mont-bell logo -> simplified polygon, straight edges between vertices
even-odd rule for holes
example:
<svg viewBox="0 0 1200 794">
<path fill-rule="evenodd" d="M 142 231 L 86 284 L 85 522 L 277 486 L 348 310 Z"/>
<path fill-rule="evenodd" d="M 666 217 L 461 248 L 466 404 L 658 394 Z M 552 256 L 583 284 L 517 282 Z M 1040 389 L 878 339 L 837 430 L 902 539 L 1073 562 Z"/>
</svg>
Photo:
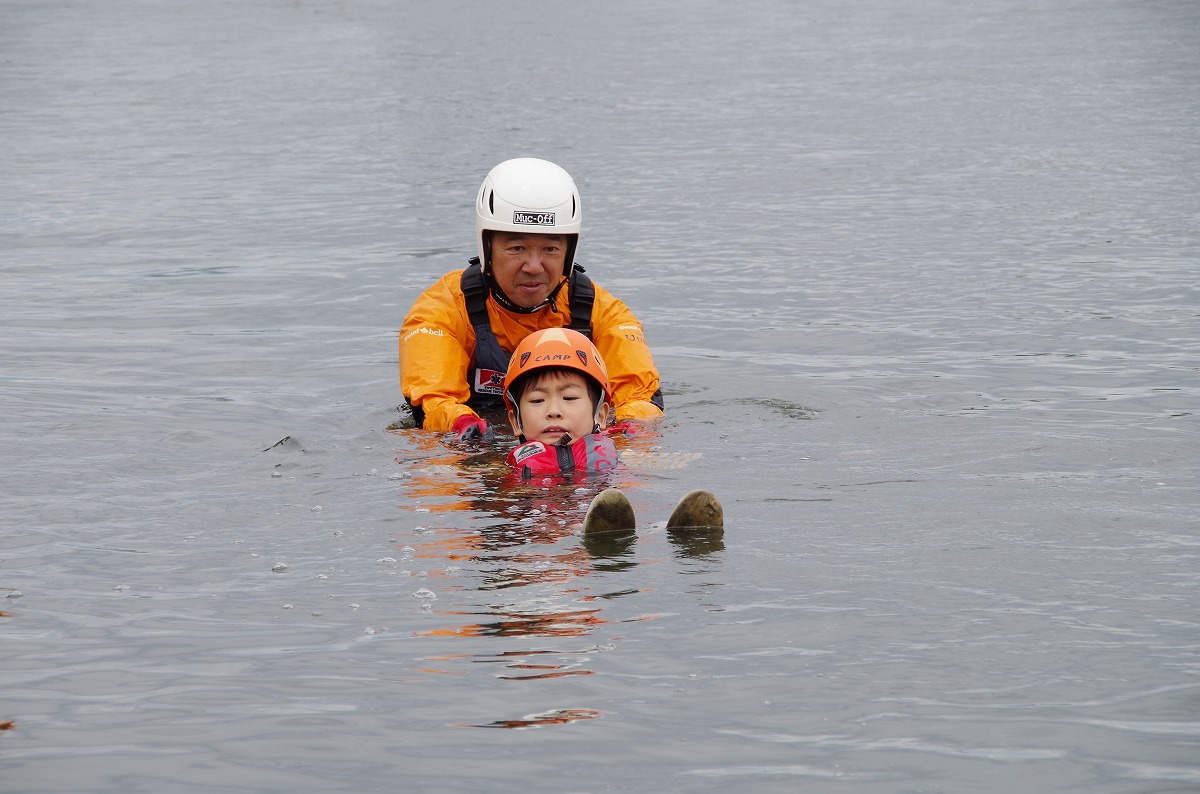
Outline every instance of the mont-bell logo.
<svg viewBox="0 0 1200 794">
<path fill-rule="evenodd" d="M 528 360 L 531 354 L 530 352 L 523 352 L 520 358 L 519 364 L 519 368 L 523 368 Z"/>
<path fill-rule="evenodd" d="M 551 212 L 543 212 L 513 211 L 513 223 L 526 225 L 555 226 L 555 213 Z"/>
<path fill-rule="evenodd" d="M 575 350 L 576 354 L 580 359 L 585 367 L 589 366 L 588 365 L 588 361 L 587 352 L 580 350 Z"/>
</svg>

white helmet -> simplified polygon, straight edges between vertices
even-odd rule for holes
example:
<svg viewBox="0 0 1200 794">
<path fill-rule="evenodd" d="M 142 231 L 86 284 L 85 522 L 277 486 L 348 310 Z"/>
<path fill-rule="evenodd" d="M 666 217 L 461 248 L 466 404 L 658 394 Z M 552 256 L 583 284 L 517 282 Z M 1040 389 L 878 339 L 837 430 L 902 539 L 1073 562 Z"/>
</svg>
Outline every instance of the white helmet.
<svg viewBox="0 0 1200 794">
<path fill-rule="evenodd" d="M 563 276 L 570 275 L 573 267 L 573 257 L 581 227 L 581 203 L 577 189 L 570 175 L 559 166 L 548 161 L 534 158 L 509 159 L 494 167 L 483 181 L 477 198 L 476 217 L 478 254 L 485 272 L 489 266 L 485 231 L 503 231 L 568 235 L 568 246 Z"/>
</svg>

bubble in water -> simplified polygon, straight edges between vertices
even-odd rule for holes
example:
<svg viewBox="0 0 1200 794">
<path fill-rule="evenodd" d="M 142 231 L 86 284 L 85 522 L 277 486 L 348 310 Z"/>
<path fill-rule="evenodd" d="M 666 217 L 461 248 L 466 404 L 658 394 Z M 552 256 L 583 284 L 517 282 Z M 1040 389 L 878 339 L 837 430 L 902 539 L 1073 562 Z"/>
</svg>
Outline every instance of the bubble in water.
<svg viewBox="0 0 1200 794">
<path fill-rule="evenodd" d="M 429 513 L 431 509 L 422 507 L 419 507 L 415 509 L 417 513 Z"/>
<path fill-rule="evenodd" d="M 6 598 L 11 599 L 18 599 L 23 597 L 23 593 L 18 590 L 12 590 L 7 594 Z"/>
<path fill-rule="evenodd" d="M 289 566 L 284 562 L 278 562 L 273 566 L 271 570 L 277 573 L 281 573 L 285 572 L 289 570 Z"/>
<path fill-rule="evenodd" d="M 421 588 L 415 591 L 411 594 L 416 598 L 424 600 L 433 600 L 437 598 L 436 594 L 431 590 L 427 588 Z"/>
<path fill-rule="evenodd" d="M 330 577 L 324 574 L 319 574 L 314 577 L 317 580 L 326 580 Z"/>
<path fill-rule="evenodd" d="M 294 608 L 293 604 L 288 603 L 290 604 L 283 604 L 281 608 L 285 610 L 290 610 Z"/>
<path fill-rule="evenodd" d="M 456 575 L 462 572 L 463 568 L 459 566 L 450 566 L 444 569 L 444 573 L 447 575 Z"/>
<path fill-rule="evenodd" d="M 432 612 L 432 605 L 426 602 L 421 605 L 420 609 L 424 612 Z"/>
<path fill-rule="evenodd" d="M 116 592 L 126 592 L 130 590 L 130 586 L 126 585 L 119 585 L 112 588 Z"/>
<path fill-rule="evenodd" d="M 353 603 L 348 606 L 353 610 L 358 610 L 360 607 L 360 605 L 356 603 Z"/>
<path fill-rule="evenodd" d="M 400 553 L 407 559 L 411 558 L 415 556 L 416 551 L 413 547 L 406 545 L 400 549 Z"/>
<path fill-rule="evenodd" d="M 323 507 L 319 505 L 318 505 L 311 508 L 310 509 L 311 512 L 321 512 L 323 511 Z"/>
<path fill-rule="evenodd" d="M 271 477 L 274 478 L 282 478 L 282 473 L 277 471 L 275 471 L 271 473 Z"/>
<path fill-rule="evenodd" d="M 367 476 L 378 476 L 379 472 L 377 468 L 372 468 L 369 472 L 368 470 Z"/>
<path fill-rule="evenodd" d="M 363 629 L 363 633 L 369 635 L 373 635 L 377 633 L 376 629 L 371 627 L 367 627 Z"/>
<path fill-rule="evenodd" d="M 312 617 L 313 616 L 316 617 L 320 617 L 323 613 L 316 611 L 310 613 Z"/>
<path fill-rule="evenodd" d="M 340 530 L 336 530 L 332 533 L 334 537 L 335 536 L 340 536 L 344 535 L 344 532 Z"/>
<path fill-rule="evenodd" d="M 390 557 L 377 558 L 376 562 L 381 563 L 386 563 L 393 564 L 398 562 L 396 558 Z"/>
</svg>

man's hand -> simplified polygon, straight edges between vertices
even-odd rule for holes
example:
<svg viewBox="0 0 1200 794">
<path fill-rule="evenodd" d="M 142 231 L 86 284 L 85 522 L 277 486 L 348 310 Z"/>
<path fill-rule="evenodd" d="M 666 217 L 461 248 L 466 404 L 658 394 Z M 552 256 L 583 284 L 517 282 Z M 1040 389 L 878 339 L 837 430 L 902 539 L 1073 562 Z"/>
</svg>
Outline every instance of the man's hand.
<svg viewBox="0 0 1200 794">
<path fill-rule="evenodd" d="M 453 423 L 453 431 L 456 437 L 456 441 L 464 442 L 473 441 L 491 442 L 495 436 L 494 428 L 490 427 L 484 419 L 468 414 L 460 417 Z"/>
</svg>

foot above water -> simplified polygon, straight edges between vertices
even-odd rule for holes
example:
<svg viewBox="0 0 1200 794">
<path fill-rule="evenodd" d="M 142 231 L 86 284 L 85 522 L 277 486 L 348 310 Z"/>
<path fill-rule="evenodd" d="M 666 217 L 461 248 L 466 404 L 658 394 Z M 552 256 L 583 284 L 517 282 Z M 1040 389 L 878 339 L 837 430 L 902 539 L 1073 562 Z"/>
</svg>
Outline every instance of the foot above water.
<svg viewBox="0 0 1200 794">
<path fill-rule="evenodd" d="M 629 531 L 635 529 L 636 525 L 634 511 L 627 497 L 618 489 L 610 488 L 603 491 L 593 499 L 585 516 L 583 531 L 584 535 Z"/>
<path fill-rule="evenodd" d="M 710 492 L 703 490 L 694 490 L 682 496 L 667 522 L 667 528 L 672 529 L 686 527 L 723 527 L 723 508 L 716 496 Z"/>
</svg>

